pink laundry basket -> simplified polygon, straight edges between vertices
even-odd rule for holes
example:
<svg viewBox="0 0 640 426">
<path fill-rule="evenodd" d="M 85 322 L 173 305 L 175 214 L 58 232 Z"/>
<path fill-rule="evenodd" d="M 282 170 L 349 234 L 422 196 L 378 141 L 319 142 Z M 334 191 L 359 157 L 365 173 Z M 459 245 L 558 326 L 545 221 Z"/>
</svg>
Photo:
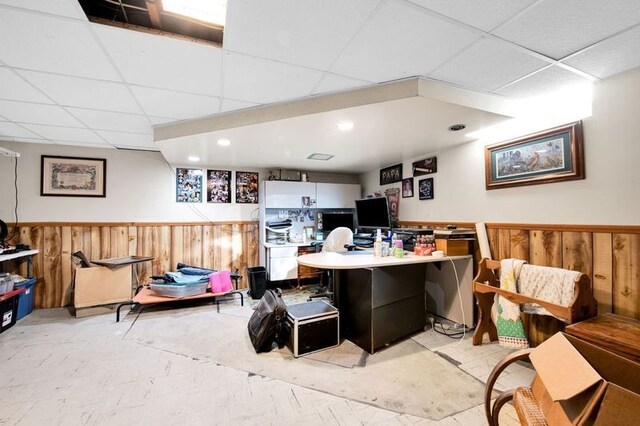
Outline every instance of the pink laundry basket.
<svg viewBox="0 0 640 426">
<path fill-rule="evenodd" d="M 230 271 L 219 271 L 213 273 L 209 275 L 210 284 L 212 293 L 220 293 L 227 292 L 232 290 L 232 285 L 230 275 Z"/>
</svg>

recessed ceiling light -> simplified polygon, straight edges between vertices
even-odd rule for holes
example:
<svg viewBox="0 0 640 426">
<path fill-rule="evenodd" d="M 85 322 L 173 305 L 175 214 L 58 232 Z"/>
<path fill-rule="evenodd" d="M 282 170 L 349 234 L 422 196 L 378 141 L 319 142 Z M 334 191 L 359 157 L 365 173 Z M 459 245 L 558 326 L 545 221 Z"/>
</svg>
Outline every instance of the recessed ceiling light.
<svg viewBox="0 0 640 426">
<path fill-rule="evenodd" d="M 200 161 L 200 157 L 196 156 L 188 156 L 188 160 L 192 162 L 195 162 Z"/>
<path fill-rule="evenodd" d="M 217 142 L 218 145 L 221 146 L 229 146 L 231 143 L 231 141 L 227 139 L 219 139 Z"/>
<path fill-rule="evenodd" d="M 464 124 L 454 124 L 447 129 L 450 131 L 458 131 L 462 130 L 466 128 L 466 125 Z"/>
<path fill-rule="evenodd" d="M 208 23 L 224 26 L 226 18 L 227 0 L 162 0 L 162 7 L 164 11 L 184 16 Z"/>
<path fill-rule="evenodd" d="M 341 121 L 337 123 L 337 126 L 341 131 L 346 132 L 351 130 L 354 128 L 354 124 L 352 121 L 348 121 L 344 120 L 346 121 Z"/>
<path fill-rule="evenodd" d="M 307 157 L 307 159 L 308 159 L 324 161 L 328 161 L 330 159 L 334 157 L 334 155 L 328 154 L 316 153 L 314 153 Z"/>
</svg>

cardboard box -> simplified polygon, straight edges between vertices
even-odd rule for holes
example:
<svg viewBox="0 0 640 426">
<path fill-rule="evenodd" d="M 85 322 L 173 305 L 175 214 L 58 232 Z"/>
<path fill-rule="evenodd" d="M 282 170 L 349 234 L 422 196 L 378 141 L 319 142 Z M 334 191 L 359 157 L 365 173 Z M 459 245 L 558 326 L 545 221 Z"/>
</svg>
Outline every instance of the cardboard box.
<svg viewBox="0 0 640 426">
<path fill-rule="evenodd" d="M 539 346 L 531 353 L 530 358 L 536 372 L 531 387 L 537 402 L 548 423 L 552 425 L 630 425 L 635 423 L 640 416 L 640 364 L 624 358 L 606 350 L 563 333 L 558 333 Z"/>
<path fill-rule="evenodd" d="M 132 266 L 128 265 L 123 267 L 113 268 L 101 267 L 80 268 L 76 269 L 74 283 L 74 308 L 82 308 L 104 305 L 128 301 L 132 298 Z"/>
<path fill-rule="evenodd" d="M 435 238 L 436 246 L 436 250 L 443 251 L 445 256 L 461 256 L 469 254 L 469 245 L 472 240 L 468 239 L 445 239 Z"/>
</svg>

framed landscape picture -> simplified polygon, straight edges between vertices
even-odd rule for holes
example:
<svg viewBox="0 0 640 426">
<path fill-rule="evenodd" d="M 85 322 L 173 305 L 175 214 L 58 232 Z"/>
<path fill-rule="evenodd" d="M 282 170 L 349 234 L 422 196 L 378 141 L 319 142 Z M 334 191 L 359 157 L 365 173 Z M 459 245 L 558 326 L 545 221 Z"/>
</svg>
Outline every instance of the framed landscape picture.
<svg viewBox="0 0 640 426">
<path fill-rule="evenodd" d="M 218 203 L 231 203 L 231 171 L 221 170 L 207 170 L 207 202 Z"/>
<path fill-rule="evenodd" d="M 236 171 L 236 203 L 251 204 L 257 204 L 258 202 L 259 174 L 256 172 L 248 172 Z"/>
<path fill-rule="evenodd" d="M 189 202 L 196 203 L 202 201 L 202 190 L 203 170 L 199 169 L 178 168 L 176 171 L 176 202 Z"/>
<path fill-rule="evenodd" d="M 84 197 L 106 197 L 106 159 L 71 157 L 53 156 L 41 155 L 41 171 L 40 196 L 61 196 Z"/>
<path fill-rule="evenodd" d="M 585 178 L 582 127 L 581 121 L 517 139 L 485 147 L 485 174 L 487 190 L 500 188 L 547 183 Z"/>
</svg>

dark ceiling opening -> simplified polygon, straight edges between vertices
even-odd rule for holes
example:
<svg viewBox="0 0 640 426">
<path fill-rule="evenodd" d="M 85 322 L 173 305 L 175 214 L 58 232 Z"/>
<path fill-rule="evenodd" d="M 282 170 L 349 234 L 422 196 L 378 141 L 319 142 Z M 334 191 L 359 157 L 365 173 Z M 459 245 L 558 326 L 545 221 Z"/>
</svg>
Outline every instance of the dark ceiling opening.
<svg viewBox="0 0 640 426">
<path fill-rule="evenodd" d="M 211 44 L 222 45 L 224 27 L 203 22 L 198 20 L 170 13 L 163 10 L 161 0 L 78 0 L 88 18 L 92 22 L 160 35 L 187 39 L 194 42 L 202 42 Z"/>
</svg>

